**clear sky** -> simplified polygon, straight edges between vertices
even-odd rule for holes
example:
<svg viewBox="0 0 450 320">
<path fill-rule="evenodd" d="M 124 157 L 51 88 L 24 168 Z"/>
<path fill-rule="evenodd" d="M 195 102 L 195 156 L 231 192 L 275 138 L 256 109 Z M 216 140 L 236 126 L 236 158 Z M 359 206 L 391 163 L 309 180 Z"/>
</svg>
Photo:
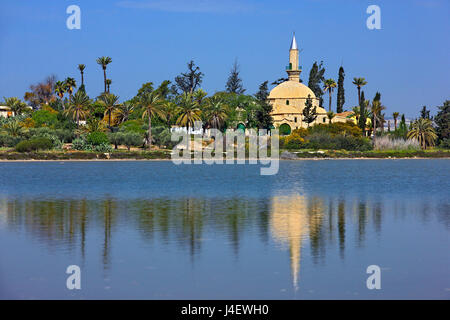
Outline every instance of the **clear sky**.
<svg viewBox="0 0 450 320">
<path fill-rule="evenodd" d="M 166 79 L 173 80 L 176 75 L 186 70 L 186 62 L 193 58 L 205 74 L 202 88 L 211 94 L 224 88 L 233 61 L 237 58 L 241 67 L 241 75 L 248 93 L 255 93 L 260 83 L 266 80 L 272 81 L 286 76 L 284 69 L 288 62 L 288 52 L 293 30 L 300 48 L 300 63 L 303 67 L 302 79 L 306 82 L 313 62 L 323 60 L 327 71 L 325 77 L 337 79 L 339 66 L 343 63 L 346 73 L 346 109 L 356 105 L 357 98 L 356 89 L 351 83 L 353 77 L 365 77 L 369 84 L 364 88 L 367 99 L 380 90 L 387 114 L 398 111 L 410 117 L 416 117 L 420 108 L 426 104 L 436 113 L 435 107 L 450 97 L 450 41 L 450 0 L 297 0 L 293 1 L 253 0 L 154 0 L 126 1 L 86 0 L 80 1 L 0 0 L 0 97 L 18 96 L 22 98 L 30 85 L 53 73 L 60 79 L 70 76 L 81 82 L 77 64 L 86 64 L 85 78 L 87 93 L 94 98 L 103 90 L 103 76 L 101 68 L 95 61 L 98 56 L 111 56 L 113 61 L 108 67 L 108 77 L 114 81 L 110 89 L 124 100 L 133 97 L 142 83 L 151 81 L 157 84 Z M 381 30 L 370 30 L 366 27 L 367 7 L 373 3 L 381 8 Z M 81 8 L 81 30 L 68 30 L 66 8 L 73 3 Z M 334 108 L 336 93 L 332 99 Z"/>
</svg>

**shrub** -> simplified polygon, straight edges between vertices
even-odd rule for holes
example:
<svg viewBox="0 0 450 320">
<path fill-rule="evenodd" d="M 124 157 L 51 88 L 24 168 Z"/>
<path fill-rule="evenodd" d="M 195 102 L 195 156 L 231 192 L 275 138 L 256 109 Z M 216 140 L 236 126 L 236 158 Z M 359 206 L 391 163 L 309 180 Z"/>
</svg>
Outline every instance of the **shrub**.
<svg viewBox="0 0 450 320">
<path fill-rule="evenodd" d="M 283 147 L 287 149 L 298 149 L 302 148 L 305 142 L 305 140 L 302 136 L 303 133 L 298 129 L 293 131 L 291 135 L 284 137 L 283 142 Z"/>
<path fill-rule="evenodd" d="M 366 151 L 372 148 L 370 140 L 361 136 L 346 136 L 341 134 L 339 135 L 334 135 L 323 133 L 315 133 L 306 137 L 307 143 L 304 144 L 305 148 L 316 149 L 344 150 L 353 151 L 359 150 L 360 151 Z"/>
<path fill-rule="evenodd" d="M 113 150 L 112 146 L 108 143 L 104 143 L 94 146 L 93 150 L 97 152 L 108 153 L 112 152 Z"/>
<path fill-rule="evenodd" d="M 30 140 L 27 140 L 19 142 L 16 146 L 16 151 L 21 152 L 28 152 L 40 150 L 45 150 L 52 149 L 53 145 L 51 140 L 47 138 L 39 137 L 41 138 L 34 138 Z"/>
<path fill-rule="evenodd" d="M 340 122 L 328 124 L 319 124 L 308 128 L 309 135 L 310 134 L 320 133 L 324 134 L 337 135 L 360 137 L 362 136 L 362 131 L 356 124 L 349 122 L 344 123 Z"/>
<path fill-rule="evenodd" d="M 92 146 L 86 142 L 83 138 L 77 138 L 72 141 L 72 149 L 77 150 L 83 151 L 87 151 L 92 149 Z"/>
<path fill-rule="evenodd" d="M 19 137 L 15 137 L 10 135 L 4 134 L 0 134 L 0 147 L 13 147 L 23 140 L 23 138 Z"/>
<path fill-rule="evenodd" d="M 417 140 L 413 140 L 409 139 L 406 140 L 401 138 L 391 138 L 388 136 L 383 136 L 381 137 L 377 137 L 375 141 L 375 144 L 374 149 L 377 150 L 420 150 L 420 145 Z"/>
<path fill-rule="evenodd" d="M 108 135 L 107 137 L 106 133 L 100 132 L 93 132 L 87 135 L 86 142 L 94 146 L 96 146 L 104 144 L 108 144 L 109 142 Z"/>
<path fill-rule="evenodd" d="M 439 146 L 442 148 L 446 149 L 450 149 L 450 138 L 446 138 L 448 139 L 443 139 L 440 144 Z"/>
</svg>

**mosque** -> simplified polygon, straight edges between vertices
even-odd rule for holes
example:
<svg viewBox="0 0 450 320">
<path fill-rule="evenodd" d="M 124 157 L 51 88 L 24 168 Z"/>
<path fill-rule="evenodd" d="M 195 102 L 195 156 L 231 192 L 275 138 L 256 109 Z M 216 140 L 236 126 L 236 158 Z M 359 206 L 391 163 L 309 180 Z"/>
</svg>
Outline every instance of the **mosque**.
<svg viewBox="0 0 450 320">
<path fill-rule="evenodd" d="M 274 122 L 274 126 L 286 134 L 289 134 L 292 130 L 300 128 L 305 128 L 309 125 L 303 121 L 303 109 L 308 98 L 312 99 L 312 105 L 316 107 L 317 117 L 314 122 L 309 124 L 310 126 L 321 123 L 328 123 L 327 112 L 324 108 L 319 107 L 319 100 L 311 89 L 307 86 L 300 82 L 300 75 L 303 69 L 299 64 L 299 51 L 294 33 L 289 52 L 289 65 L 285 68 L 288 75 L 288 80 L 280 84 L 272 89 L 268 97 L 268 102 L 272 105 L 273 109 L 271 114 Z M 347 122 L 346 118 L 342 116 L 336 116 L 332 122 Z"/>
</svg>

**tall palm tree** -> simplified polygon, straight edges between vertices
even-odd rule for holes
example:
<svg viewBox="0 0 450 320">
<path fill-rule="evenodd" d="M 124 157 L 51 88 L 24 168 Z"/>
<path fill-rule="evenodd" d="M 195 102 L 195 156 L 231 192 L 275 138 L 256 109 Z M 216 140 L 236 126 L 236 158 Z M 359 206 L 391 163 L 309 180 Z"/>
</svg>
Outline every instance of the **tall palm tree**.
<svg viewBox="0 0 450 320">
<path fill-rule="evenodd" d="M 148 115 L 148 139 L 147 143 L 150 150 L 151 148 L 152 139 L 151 128 L 151 123 L 152 117 L 157 116 L 165 120 L 165 116 L 161 98 L 158 93 L 152 92 L 145 92 L 139 97 L 138 104 L 140 107 L 144 108 L 144 112 L 142 116 L 144 118 Z"/>
<path fill-rule="evenodd" d="M 211 127 L 217 129 L 221 129 L 223 126 L 228 116 L 226 106 L 223 100 L 219 98 L 215 97 L 212 98 L 208 100 L 208 104 L 206 110 L 206 118 Z"/>
<path fill-rule="evenodd" d="M 71 98 L 73 93 L 74 88 L 76 88 L 77 87 L 75 79 L 73 78 L 68 77 L 69 78 L 66 78 L 65 82 L 66 90 L 69 94 L 70 99 Z"/>
<path fill-rule="evenodd" d="M 101 57 L 100 57 L 96 59 L 97 64 L 101 65 L 103 70 L 104 76 L 104 91 L 106 94 L 107 90 L 107 84 L 106 71 L 107 65 L 111 63 L 112 61 L 113 60 L 109 57 L 105 56 Z"/>
<path fill-rule="evenodd" d="M 66 92 L 66 86 L 65 82 L 59 81 L 58 80 L 55 84 L 54 89 L 55 92 L 60 99 L 60 100 L 62 104 L 63 110 L 65 110 L 64 100 L 63 99 Z"/>
<path fill-rule="evenodd" d="M 86 66 L 84 64 L 80 64 L 79 63 L 78 68 L 81 74 L 81 86 L 84 86 L 84 71 Z"/>
<path fill-rule="evenodd" d="M 65 114 L 71 114 L 73 118 L 76 122 L 77 124 L 77 128 L 79 128 L 79 122 L 80 116 L 85 118 L 88 112 L 88 107 L 90 106 L 91 102 L 91 101 L 88 95 L 82 90 L 78 90 L 70 99 L 69 107 L 65 110 Z"/>
<path fill-rule="evenodd" d="M 358 105 L 360 104 L 361 98 L 361 88 L 367 84 L 367 81 L 365 81 L 365 78 L 354 78 L 353 83 L 353 84 L 357 86 L 358 94 Z"/>
<path fill-rule="evenodd" d="M 382 111 L 386 109 L 381 103 L 379 100 L 374 100 L 372 103 L 371 109 L 373 120 L 373 138 L 374 144 L 376 139 L 376 134 L 377 122 L 379 122 L 380 121 L 382 116 L 381 113 Z"/>
<path fill-rule="evenodd" d="M 128 120 L 130 115 L 134 111 L 135 107 L 131 102 L 127 101 L 119 105 L 116 110 L 117 118 L 119 119 L 119 123 L 122 123 Z"/>
<path fill-rule="evenodd" d="M 331 110 L 332 98 L 332 94 L 337 85 L 336 86 L 336 82 L 332 79 L 327 79 L 325 80 L 324 81 L 324 92 L 329 92 L 329 111 L 333 111 Z"/>
<path fill-rule="evenodd" d="M 107 89 L 107 93 L 110 93 L 110 85 L 112 84 L 112 80 L 111 79 L 107 79 L 106 81 Z"/>
<path fill-rule="evenodd" d="M 329 120 L 330 125 L 332 123 L 332 119 L 334 118 L 336 114 L 332 111 L 328 111 L 330 112 L 327 112 L 327 116 Z"/>
<path fill-rule="evenodd" d="M 186 126 L 188 133 L 190 127 L 193 127 L 195 122 L 201 120 L 201 111 L 199 108 L 197 103 L 192 99 L 192 94 L 184 93 L 181 98 L 179 105 L 180 109 L 179 116 L 176 122 L 177 124 L 182 126 Z"/>
<path fill-rule="evenodd" d="M 179 108 L 174 102 L 165 100 L 163 103 L 163 108 L 166 115 L 166 117 L 167 123 L 170 128 L 171 124 L 171 120 L 178 114 Z"/>
<path fill-rule="evenodd" d="M 397 129 L 397 120 L 399 116 L 399 112 L 395 112 L 392 114 L 394 119 L 394 125 L 396 131 Z"/>
<path fill-rule="evenodd" d="M 108 125 L 110 129 L 111 127 L 111 116 L 113 112 L 117 109 L 119 105 L 118 100 L 119 102 L 119 97 L 113 94 L 107 93 L 103 94 L 99 97 L 99 103 L 105 107 L 105 116 L 107 113 L 108 117 Z"/>
<path fill-rule="evenodd" d="M 437 138 L 437 135 L 430 119 L 420 118 L 412 122 L 411 129 L 406 136 L 410 139 L 414 139 L 418 140 L 422 148 L 426 150 L 427 146 L 434 146 Z"/>
</svg>

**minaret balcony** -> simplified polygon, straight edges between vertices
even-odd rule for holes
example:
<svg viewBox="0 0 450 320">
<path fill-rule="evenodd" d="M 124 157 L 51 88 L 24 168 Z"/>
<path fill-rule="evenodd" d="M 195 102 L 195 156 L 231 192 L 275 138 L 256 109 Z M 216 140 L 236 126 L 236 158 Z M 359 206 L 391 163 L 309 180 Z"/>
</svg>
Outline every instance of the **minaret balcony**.
<svg viewBox="0 0 450 320">
<path fill-rule="evenodd" d="M 298 69 L 293 69 L 291 65 L 287 66 L 286 65 L 286 70 L 289 71 L 291 70 L 300 71 L 302 70 L 302 66 L 299 66 Z"/>
</svg>

